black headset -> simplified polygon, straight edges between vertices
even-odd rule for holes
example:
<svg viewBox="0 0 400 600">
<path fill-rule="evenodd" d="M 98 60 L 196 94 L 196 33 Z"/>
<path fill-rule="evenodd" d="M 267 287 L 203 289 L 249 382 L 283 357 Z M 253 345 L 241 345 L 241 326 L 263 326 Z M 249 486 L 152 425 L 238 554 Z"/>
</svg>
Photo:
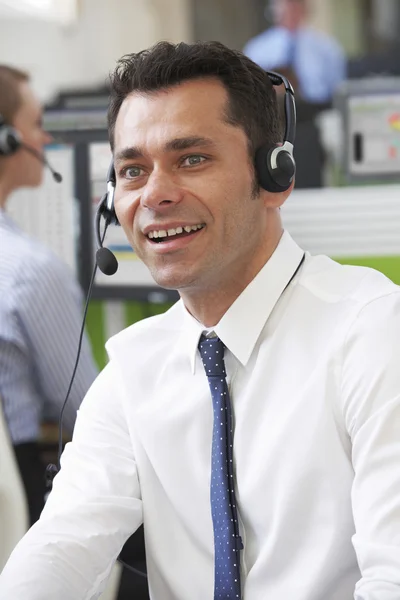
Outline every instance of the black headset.
<svg viewBox="0 0 400 600">
<path fill-rule="evenodd" d="M 52 166 L 49 163 L 46 157 L 34 148 L 24 143 L 20 134 L 14 127 L 6 123 L 6 121 L 0 113 L 0 157 L 7 157 L 12 155 L 22 148 L 31 154 L 50 170 L 51 173 L 55 182 L 60 183 L 62 182 L 62 178 L 61 174 L 54 170 Z"/>
<path fill-rule="evenodd" d="M 284 105 L 285 119 L 285 127 L 283 143 L 272 145 L 263 145 L 256 151 L 255 160 L 255 165 L 258 181 L 262 188 L 270 192 L 276 193 L 288 190 L 294 179 L 296 168 L 293 154 L 296 129 L 296 111 L 294 90 L 287 78 L 275 72 L 267 72 L 271 82 L 275 86 L 284 85 L 285 89 Z"/>
<path fill-rule="evenodd" d="M 258 181 L 261 187 L 269 192 L 276 193 L 288 190 L 294 179 L 296 168 L 293 154 L 296 129 L 296 111 L 294 90 L 288 79 L 279 73 L 268 71 L 267 74 L 273 86 L 284 85 L 285 89 L 284 105 L 285 119 L 285 127 L 283 144 L 263 145 L 256 151 L 255 160 L 255 167 Z M 112 160 L 107 175 L 107 190 L 100 200 L 97 210 L 95 224 L 95 230 L 97 245 L 96 261 L 99 268 L 105 275 L 112 275 L 118 270 L 118 263 L 112 252 L 107 248 L 103 247 L 100 229 L 101 217 L 105 222 L 104 238 L 106 229 L 110 224 L 119 225 L 114 206 L 114 200 L 116 181 L 114 165 Z"/>
<path fill-rule="evenodd" d="M 21 146 L 22 142 L 21 137 L 16 129 L 6 123 L 2 115 L 0 113 L 0 156 L 9 156 L 15 153 Z"/>
</svg>

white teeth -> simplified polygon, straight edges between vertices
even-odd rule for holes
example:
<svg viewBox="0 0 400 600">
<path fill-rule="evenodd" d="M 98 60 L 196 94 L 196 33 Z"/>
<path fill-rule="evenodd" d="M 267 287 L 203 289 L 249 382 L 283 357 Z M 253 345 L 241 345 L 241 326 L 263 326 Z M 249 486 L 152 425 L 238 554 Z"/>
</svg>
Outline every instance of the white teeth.
<svg viewBox="0 0 400 600">
<path fill-rule="evenodd" d="M 188 226 L 173 228 L 166 230 L 158 230 L 150 231 L 147 235 L 149 239 L 158 238 L 163 238 L 169 236 L 171 237 L 175 235 L 180 234 L 184 231 L 188 233 L 202 229 L 205 226 L 202 224 L 198 224 L 196 225 Z"/>
</svg>

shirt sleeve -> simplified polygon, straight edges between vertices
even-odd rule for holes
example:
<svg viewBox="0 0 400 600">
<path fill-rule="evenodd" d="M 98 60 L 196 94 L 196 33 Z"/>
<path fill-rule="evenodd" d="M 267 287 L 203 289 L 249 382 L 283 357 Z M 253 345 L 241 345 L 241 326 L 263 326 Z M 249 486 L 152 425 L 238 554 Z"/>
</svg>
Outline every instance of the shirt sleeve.
<svg viewBox="0 0 400 600">
<path fill-rule="evenodd" d="M 78 349 L 78 345 L 83 316 L 81 291 L 67 268 L 59 261 L 50 255 L 44 254 L 35 263 L 34 268 L 28 266 L 23 276 L 19 277 L 15 292 L 15 313 L 31 359 L 37 389 L 48 412 L 54 419 L 58 419 L 59 412 L 64 400 L 73 371 Z M 64 414 L 64 424 L 67 431 L 72 432 L 78 407 L 97 374 L 96 368 L 88 341 L 84 334 L 77 371 Z"/>
<path fill-rule="evenodd" d="M 104 588 L 112 567 L 126 540 L 142 524 L 142 505 L 138 477 L 133 449 L 116 377 L 113 374 L 113 365 L 111 361 L 96 380 L 79 409 L 72 442 L 67 445 L 62 457 L 60 473 L 55 477 L 53 488 L 41 517 L 18 544 L 12 554 L 0 577 L 0 600 L 87 600 L 99 597 Z"/>
<path fill-rule="evenodd" d="M 352 492 L 352 503 L 355 526 L 353 542 L 362 576 L 356 586 L 354 600 L 397 600 L 400 596 L 400 369 L 399 365 L 400 351 L 400 293 L 396 292 L 372 302 L 362 309 L 348 334 L 344 351 L 342 377 L 343 409 L 347 427 L 352 443 L 352 459 L 354 471 L 354 480 Z"/>
</svg>

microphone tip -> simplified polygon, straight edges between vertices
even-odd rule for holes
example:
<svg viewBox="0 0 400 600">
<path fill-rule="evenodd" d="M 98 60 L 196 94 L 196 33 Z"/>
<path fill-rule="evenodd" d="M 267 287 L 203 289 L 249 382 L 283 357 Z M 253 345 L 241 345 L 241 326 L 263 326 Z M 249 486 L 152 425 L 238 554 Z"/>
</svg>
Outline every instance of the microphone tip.
<svg viewBox="0 0 400 600">
<path fill-rule="evenodd" d="M 62 180 L 62 176 L 61 174 L 57 172 L 53 172 L 53 177 L 54 179 L 57 183 L 61 183 L 63 179 Z"/>
<path fill-rule="evenodd" d="M 110 276 L 115 274 L 118 269 L 118 262 L 115 256 L 108 248 L 102 247 L 97 250 L 96 255 L 96 262 L 99 269 L 106 275 Z"/>
</svg>

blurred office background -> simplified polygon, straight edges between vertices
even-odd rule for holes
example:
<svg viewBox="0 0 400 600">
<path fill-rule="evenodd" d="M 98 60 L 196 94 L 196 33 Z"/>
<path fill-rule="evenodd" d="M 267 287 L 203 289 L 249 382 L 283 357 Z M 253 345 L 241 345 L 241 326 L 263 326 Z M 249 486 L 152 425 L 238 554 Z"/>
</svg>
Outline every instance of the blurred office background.
<svg viewBox="0 0 400 600">
<path fill-rule="evenodd" d="M 173 41 L 218 40 L 241 51 L 250 39 L 272 26 L 270 5 L 264 0 L 0 0 L 0 62 L 27 70 L 31 74 L 33 88 L 46 107 L 44 123 L 56 140 L 48 149 L 49 158 L 65 178 L 60 187 L 47 175 L 39 190 L 17 193 L 10 207 L 11 214 L 22 228 L 48 245 L 68 264 L 86 293 L 94 260 L 93 213 L 97 202 L 105 190 L 105 179 L 110 157 L 106 130 L 107 76 L 121 55 L 143 49 L 162 39 Z M 299 101 L 299 118 L 296 154 L 298 173 L 296 188 L 282 213 L 285 224 L 295 239 L 308 251 L 325 253 L 342 262 L 374 266 L 400 284 L 400 52 L 400 3 L 396 0 L 310 0 L 309 26 L 336 39 L 346 56 L 346 79 L 328 102 L 314 103 Z M 89 308 L 87 326 L 95 356 L 100 368 L 106 363 L 105 340 L 128 324 L 165 310 L 177 297 L 157 287 L 127 245 L 120 230 L 110 228 L 106 241 L 118 254 L 120 269 L 115 279 L 98 274 Z M 128 577 L 110 591 L 109 599 L 131 597 L 132 590 L 146 585 Z M 139 567 L 145 569 L 140 548 L 133 557 Z M 5 512 L 0 507 L 0 520 L 6 529 Z M 14 538 L 21 534 L 23 526 L 14 530 Z"/>
<path fill-rule="evenodd" d="M 234 48 L 242 49 L 247 41 L 268 26 L 266 18 L 266 0 L 152 0 L 41 0 L 0 0 L 0 54 L 2 62 L 15 64 L 31 73 L 37 90 L 42 100 L 48 101 L 62 89 L 102 85 L 106 74 L 122 54 L 139 50 L 161 39 L 192 41 L 196 39 L 217 39 Z M 387 55 L 387 71 L 397 71 L 399 60 L 392 49 L 397 48 L 400 22 L 400 4 L 395 0 L 310 0 L 311 8 L 310 23 L 320 30 L 334 36 L 343 47 L 351 63 L 365 57 L 376 58 Z"/>
</svg>

